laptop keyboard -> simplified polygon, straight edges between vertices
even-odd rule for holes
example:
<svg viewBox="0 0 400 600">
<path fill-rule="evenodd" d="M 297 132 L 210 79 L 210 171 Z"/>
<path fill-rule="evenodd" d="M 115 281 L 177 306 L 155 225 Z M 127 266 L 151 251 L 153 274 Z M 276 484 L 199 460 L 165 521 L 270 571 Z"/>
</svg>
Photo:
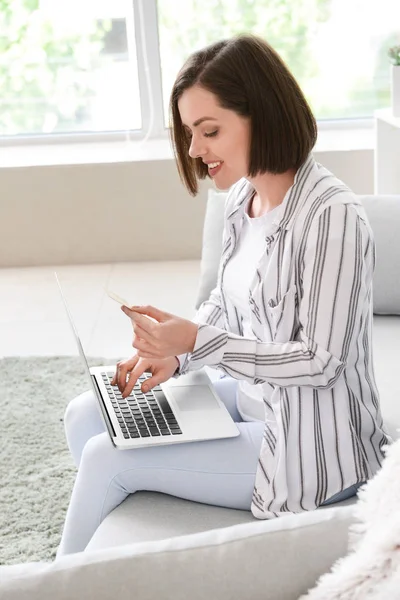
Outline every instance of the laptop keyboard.
<svg viewBox="0 0 400 600">
<path fill-rule="evenodd" d="M 101 374 L 121 429 L 124 439 L 167 436 L 183 434 L 166 397 L 159 384 L 145 394 L 140 390 L 144 381 L 152 376 L 148 372 L 139 377 L 130 395 L 123 399 L 117 385 L 110 385 L 115 373 L 105 373 Z"/>
</svg>

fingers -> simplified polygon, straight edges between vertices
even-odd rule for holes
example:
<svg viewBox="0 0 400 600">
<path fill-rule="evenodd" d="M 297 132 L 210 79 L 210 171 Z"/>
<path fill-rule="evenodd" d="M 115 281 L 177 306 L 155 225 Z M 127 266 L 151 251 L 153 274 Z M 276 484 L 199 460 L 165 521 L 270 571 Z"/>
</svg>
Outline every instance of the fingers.
<svg viewBox="0 0 400 600">
<path fill-rule="evenodd" d="M 151 378 L 147 379 L 145 383 L 142 387 L 144 392 L 152 389 L 157 385 L 164 382 L 166 380 L 165 377 L 160 374 L 160 371 L 158 371 L 157 375 L 153 375 Z"/>
<path fill-rule="evenodd" d="M 145 306 L 131 306 L 132 311 L 148 316 L 155 319 L 159 322 L 163 322 L 169 319 L 172 315 L 166 312 L 160 310 L 152 306 L 149 305 Z"/>
<path fill-rule="evenodd" d="M 146 331 L 146 330 L 141 327 L 137 322 L 133 321 L 132 322 L 132 327 L 135 334 L 140 338 L 145 339 L 149 338 L 149 336 Z"/>
<path fill-rule="evenodd" d="M 128 374 L 132 367 L 127 365 L 123 363 L 123 364 L 118 367 L 117 376 L 117 384 L 119 389 L 122 394 L 124 391 Z"/>
<path fill-rule="evenodd" d="M 148 386 L 148 390 L 153 389 L 157 385 L 166 381 L 172 377 L 180 363 L 178 357 L 171 357 L 167 364 L 165 362 L 163 367 L 159 368 L 155 371 L 152 371 L 152 376 L 147 380 L 143 386 Z"/>
<path fill-rule="evenodd" d="M 159 323 L 154 323 L 151 319 L 128 308 L 122 305 L 121 309 L 126 315 L 130 317 L 133 322 L 145 332 L 149 335 L 152 335 Z"/>
<path fill-rule="evenodd" d="M 156 350 L 148 350 L 150 349 L 144 350 L 138 349 L 138 355 L 140 358 L 153 359 L 163 359 L 168 357 L 164 355 L 164 354 Z"/>
<path fill-rule="evenodd" d="M 131 346 L 137 350 L 137 355 L 142 358 L 163 358 L 163 352 L 152 344 L 136 336 L 135 335 Z"/>
<path fill-rule="evenodd" d="M 122 397 L 125 398 L 131 393 L 136 383 L 138 378 L 149 368 L 149 362 L 145 360 L 141 360 L 136 366 L 128 375 L 128 380 L 126 383 L 124 391 L 122 393 Z M 147 391 L 144 386 L 142 386 L 142 391 Z"/>
<path fill-rule="evenodd" d="M 143 338 L 138 335 L 133 335 L 132 347 L 137 349 L 138 350 L 142 350 L 145 352 L 149 352 L 153 349 L 153 345 L 149 342 Z"/>
<path fill-rule="evenodd" d="M 139 360 L 139 358 L 136 354 L 135 356 L 127 360 L 118 362 L 116 366 L 116 371 L 114 376 L 111 382 L 111 385 L 117 385 L 121 393 L 124 391 L 126 383 L 127 378 L 127 374 L 134 368 Z"/>
<path fill-rule="evenodd" d="M 118 385 L 118 374 L 119 362 L 116 366 L 116 370 L 114 376 L 111 381 L 111 385 Z"/>
<path fill-rule="evenodd" d="M 137 355 L 126 361 L 122 361 L 117 364 L 118 370 L 126 374 L 121 376 L 124 378 L 124 387 L 120 389 L 123 399 L 130 395 L 139 377 L 146 372 L 151 372 L 151 377 L 142 384 L 142 391 L 146 392 L 152 389 L 157 385 L 166 381 L 173 375 L 179 365 L 179 360 L 175 357 L 171 357 L 171 362 L 160 364 L 154 361 L 154 359 L 139 359 Z M 111 383 L 115 386 L 115 381 L 120 381 L 116 375 Z"/>
</svg>

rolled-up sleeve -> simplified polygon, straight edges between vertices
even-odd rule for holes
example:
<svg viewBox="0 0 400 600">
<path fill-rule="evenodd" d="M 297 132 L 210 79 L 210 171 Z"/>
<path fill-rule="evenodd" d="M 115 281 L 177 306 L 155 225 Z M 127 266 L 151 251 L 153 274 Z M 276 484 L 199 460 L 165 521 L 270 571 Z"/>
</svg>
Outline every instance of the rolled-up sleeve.
<svg viewBox="0 0 400 600">
<path fill-rule="evenodd" d="M 326 208 L 310 227 L 300 260 L 300 281 L 298 314 L 299 326 L 296 339 L 285 342 L 262 342 L 232 334 L 214 325 L 206 323 L 200 324 L 193 353 L 186 358 L 186 370 L 195 370 L 207 365 L 220 368 L 233 377 L 253 383 L 269 382 L 281 386 L 309 386 L 326 389 L 332 387 L 343 372 L 355 339 L 359 334 L 362 319 L 368 311 L 371 298 L 371 286 L 374 262 L 374 245 L 369 228 L 352 205 L 338 204 Z"/>
</svg>

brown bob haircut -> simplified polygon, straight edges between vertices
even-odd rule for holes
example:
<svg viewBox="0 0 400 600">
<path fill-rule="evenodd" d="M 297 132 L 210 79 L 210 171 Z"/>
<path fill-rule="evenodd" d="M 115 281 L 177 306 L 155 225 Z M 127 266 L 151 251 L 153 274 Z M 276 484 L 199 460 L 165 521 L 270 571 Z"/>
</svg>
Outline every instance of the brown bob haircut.
<svg viewBox="0 0 400 600">
<path fill-rule="evenodd" d="M 171 137 L 178 169 L 182 181 L 194 197 L 198 192 L 198 180 L 208 177 L 208 169 L 201 159 L 189 157 L 190 140 L 182 123 L 177 103 L 185 90 L 198 85 L 211 92 L 217 97 L 221 107 L 235 111 L 239 115 L 251 118 L 251 144 L 248 173 L 249 178 L 265 172 L 279 174 L 293 168 L 297 169 L 304 163 L 315 144 L 317 136 L 316 120 L 297 82 L 277 52 L 263 39 L 250 35 L 240 35 L 228 40 L 220 41 L 192 54 L 187 60 L 178 74 L 170 96 L 170 115 Z"/>
</svg>

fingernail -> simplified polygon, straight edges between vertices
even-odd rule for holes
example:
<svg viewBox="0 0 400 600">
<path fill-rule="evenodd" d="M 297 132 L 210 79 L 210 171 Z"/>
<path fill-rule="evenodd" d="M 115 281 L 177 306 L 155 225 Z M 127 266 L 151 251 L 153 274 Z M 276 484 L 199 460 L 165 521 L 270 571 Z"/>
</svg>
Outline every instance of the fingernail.
<svg viewBox="0 0 400 600">
<path fill-rule="evenodd" d="M 146 385 L 144 385 L 142 389 L 143 389 L 144 392 L 147 392 L 148 390 L 148 386 Z"/>
</svg>

